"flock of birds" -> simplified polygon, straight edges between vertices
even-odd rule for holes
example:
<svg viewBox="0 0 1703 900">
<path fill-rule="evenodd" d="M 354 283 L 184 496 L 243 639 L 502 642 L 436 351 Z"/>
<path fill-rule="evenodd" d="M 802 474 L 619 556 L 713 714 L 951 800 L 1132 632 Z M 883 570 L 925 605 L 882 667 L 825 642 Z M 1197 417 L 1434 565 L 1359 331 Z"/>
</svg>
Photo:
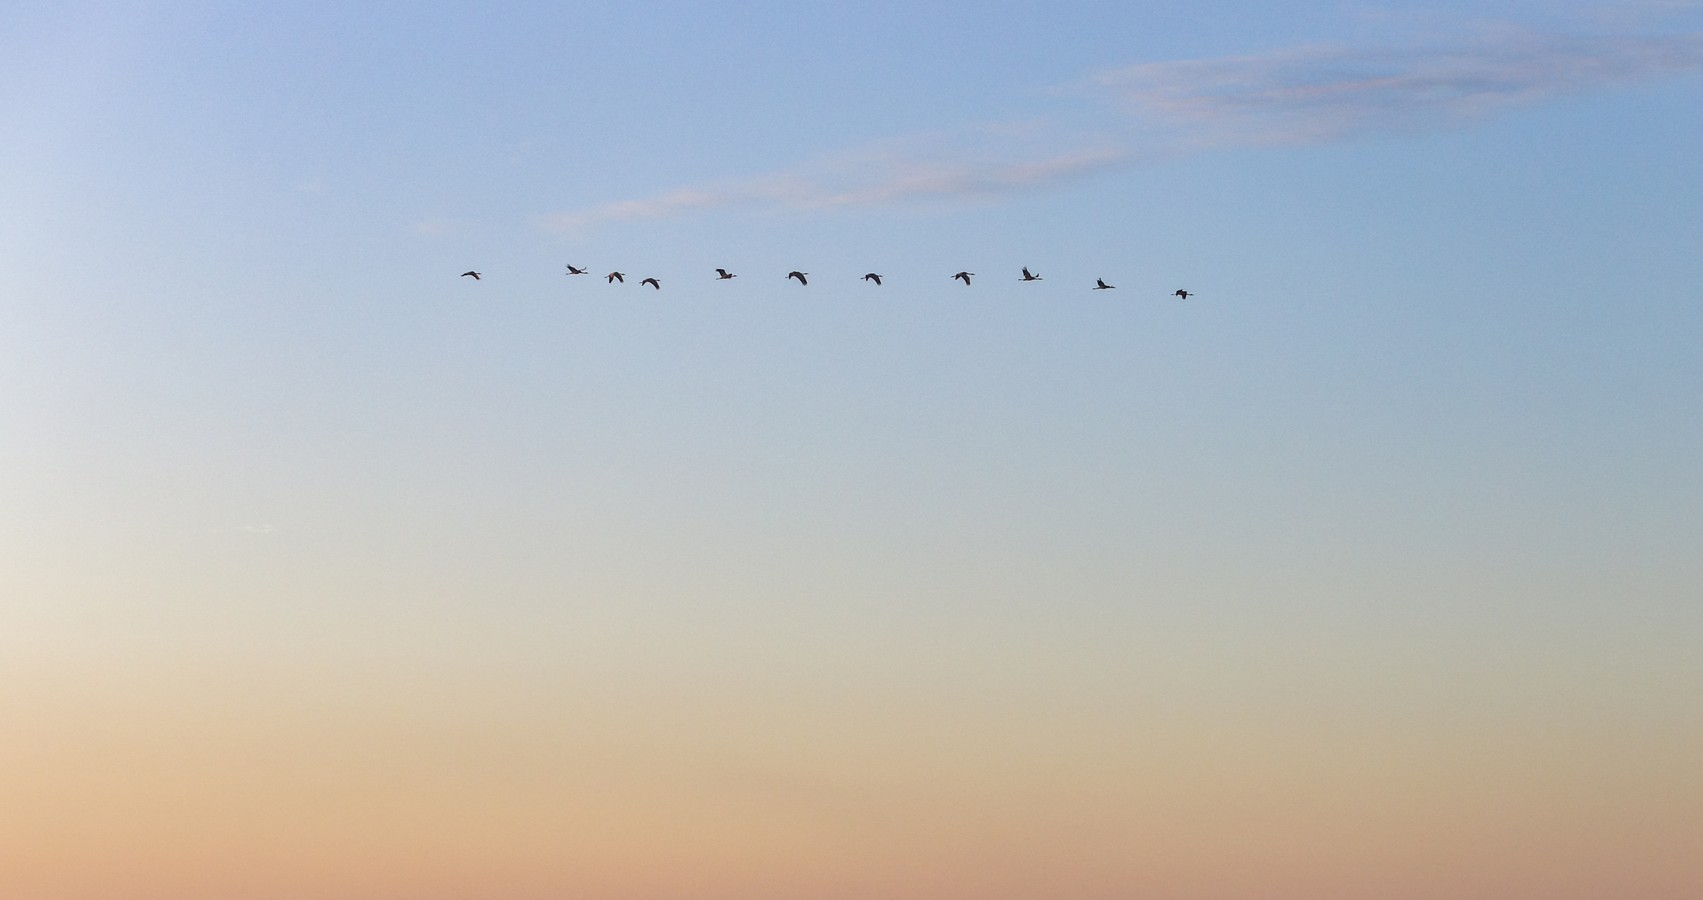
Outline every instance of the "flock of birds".
<svg viewBox="0 0 1703 900">
<path fill-rule="evenodd" d="M 808 273 L 793 269 L 785 277 L 789 280 L 796 279 L 801 286 L 808 285 Z M 1030 282 L 1043 280 L 1042 276 L 1034 273 L 1027 267 L 1023 267 L 1018 281 Z M 950 280 L 958 280 L 968 287 L 976 273 L 960 271 L 950 276 Z M 626 274 L 619 271 L 612 271 L 604 277 L 608 283 L 625 283 Z M 862 276 L 861 280 L 881 286 L 883 275 L 871 272 Z M 716 280 L 729 280 L 738 276 L 723 268 L 715 268 Z M 589 275 L 589 269 L 567 264 L 567 275 Z M 654 277 L 643 278 L 639 283 L 660 291 L 660 281 Z M 1115 285 L 1109 284 L 1097 277 L 1093 290 L 1104 290 L 1115 289 Z M 1186 300 L 1195 293 L 1179 288 L 1171 295 Z M 460 276 L 481 280 L 481 272 L 470 270 Z"/>
</svg>

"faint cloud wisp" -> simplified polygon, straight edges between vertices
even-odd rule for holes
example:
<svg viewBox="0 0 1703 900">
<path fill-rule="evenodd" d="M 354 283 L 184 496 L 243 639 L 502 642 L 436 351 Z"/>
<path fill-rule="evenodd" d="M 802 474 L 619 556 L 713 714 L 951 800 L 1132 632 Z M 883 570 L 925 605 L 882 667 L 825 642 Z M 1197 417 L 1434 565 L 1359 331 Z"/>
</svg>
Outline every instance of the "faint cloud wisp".
<svg viewBox="0 0 1703 900">
<path fill-rule="evenodd" d="M 662 219 L 726 208 L 789 211 L 882 207 L 930 201 L 988 201 L 1145 160 L 1239 146 L 1323 143 L 1371 134 L 1455 127 L 1519 105 L 1703 69 L 1703 32 L 1666 36 L 1563 36 L 1507 31 L 1458 47 L 1372 51 L 1323 46 L 1301 47 L 1258 55 L 1141 64 L 1103 71 L 1058 93 L 1088 97 L 1111 107 L 1116 114 L 1079 127 L 1066 119 L 986 124 L 961 130 L 895 139 L 767 174 L 697 186 L 546 216 L 541 225 L 570 235 L 607 222 Z"/>
<path fill-rule="evenodd" d="M 756 176 L 669 191 L 646 198 L 619 201 L 545 217 L 541 223 L 550 230 L 573 234 L 605 222 L 664 219 L 695 212 L 729 208 L 776 210 L 825 210 L 862 208 L 934 201 L 976 202 L 995 199 L 1017 191 L 1033 189 L 1117 165 L 1125 160 L 1127 150 L 1111 140 L 1079 140 L 1062 147 L 1053 135 L 1038 128 L 987 126 L 952 135 L 934 134 L 891 141 L 825 157 L 797 167 Z"/>
<path fill-rule="evenodd" d="M 1377 131 L 1408 131 L 1457 125 L 1506 109 L 1560 95 L 1612 87 L 1703 68 L 1703 34 L 1668 37 L 1566 37 L 1513 34 L 1465 48 L 1427 51 L 1364 52 L 1327 47 L 1303 48 L 1256 56 L 1144 64 L 1103 72 L 1091 82 L 1136 121 L 1163 127 L 1180 147 L 1198 149 L 1232 145 L 1325 142 Z"/>
</svg>

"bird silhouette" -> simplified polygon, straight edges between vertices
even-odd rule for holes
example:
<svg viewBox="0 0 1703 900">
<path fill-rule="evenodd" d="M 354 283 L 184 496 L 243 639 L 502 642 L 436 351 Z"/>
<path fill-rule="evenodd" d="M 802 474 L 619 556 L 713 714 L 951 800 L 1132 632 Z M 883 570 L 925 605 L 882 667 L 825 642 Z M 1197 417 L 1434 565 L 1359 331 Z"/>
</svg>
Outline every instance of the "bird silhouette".
<svg viewBox="0 0 1703 900">
<path fill-rule="evenodd" d="M 880 275 L 875 273 L 868 273 L 862 277 L 862 280 L 868 281 L 872 281 L 879 287 L 882 283 L 882 279 Z"/>
<path fill-rule="evenodd" d="M 787 278 L 795 278 L 799 281 L 801 285 L 807 285 L 807 273 L 794 270 L 788 273 Z"/>
<path fill-rule="evenodd" d="M 960 280 L 968 287 L 971 283 L 971 279 L 974 274 L 966 271 L 961 271 L 950 277 L 953 279 Z"/>
<path fill-rule="evenodd" d="M 588 273 L 587 269 L 583 268 L 577 268 L 567 263 L 567 275 L 583 275 Z"/>
<path fill-rule="evenodd" d="M 1097 290 L 1112 289 L 1116 287 L 1105 283 L 1102 279 L 1096 278 L 1096 285 L 1093 289 Z"/>
<path fill-rule="evenodd" d="M 1039 275 L 1031 273 L 1027 267 L 1023 267 L 1020 281 L 1034 281 L 1043 280 Z"/>
<path fill-rule="evenodd" d="M 624 274 L 617 271 L 613 271 L 606 276 L 606 281 L 609 283 L 614 283 L 618 281 L 624 283 Z"/>
<path fill-rule="evenodd" d="M 640 282 L 641 285 L 650 285 L 655 289 L 660 290 L 659 280 L 654 277 L 647 277 Z"/>
<path fill-rule="evenodd" d="M 1194 293 L 1186 290 L 1178 289 L 1172 295 L 1186 300 L 1186 299 Z"/>
<path fill-rule="evenodd" d="M 737 277 L 735 273 L 731 273 L 722 268 L 717 268 L 715 270 L 718 274 L 718 280 L 727 280 Z"/>
<path fill-rule="evenodd" d="M 481 273 L 474 271 L 463 272 L 461 277 L 466 277 L 470 276 L 475 278 L 475 280 L 481 280 Z"/>
</svg>

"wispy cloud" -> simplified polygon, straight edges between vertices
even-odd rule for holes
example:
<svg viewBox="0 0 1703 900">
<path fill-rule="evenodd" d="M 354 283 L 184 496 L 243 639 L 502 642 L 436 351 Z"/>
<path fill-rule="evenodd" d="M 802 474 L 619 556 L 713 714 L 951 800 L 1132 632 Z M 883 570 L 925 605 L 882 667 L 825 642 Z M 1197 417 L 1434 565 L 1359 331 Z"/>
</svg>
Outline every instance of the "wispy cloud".
<svg viewBox="0 0 1703 900">
<path fill-rule="evenodd" d="M 612 221 L 664 219 L 717 209 L 812 210 L 880 207 L 931 201 L 986 201 L 1153 158 L 1235 146 L 1322 143 L 1368 134 L 1454 127 L 1518 105 L 1703 69 L 1703 35 L 1563 37 L 1506 30 L 1467 44 L 1442 48 L 1371 51 L 1325 46 L 1300 47 L 1261 55 L 1139 64 L 1100 72 L 1057 93 L 1098 100 L 1114 112 L 1086 127 L 1070 119 L 994 124 L 894 140 L 815 160 L 786 170 L 702 185 L 555 214 L 541 220 L 546 228 L 572 233 Z"/>
<path fill-rule="evenodd" d="M 440 217 L 435 217 L 413 222 L 410 229 L 418 236 L 430 238 L 440 238 L 458 234 L 466 231 L 466 224 L 458 220 Z"/>
<path fill-rule="evenodd" d="M 546 217 L 542 223 L 553 230 L 573 233 L 603 222 L 668 218 L 689 213 L 736 207 L 763 209 L 810 210 L 848 209 L 933 201 L 974 201 L 995 199 L 1018 191 L 1039 188 L 1125 162 L 1128 151 L 1119 141 L 1084 139 L 1061 142 L 1051 131 L 1028 124 L 980 126 L 954 134 L 921 135 L 858 148 L 771 173 L 674 190 L 643 198 L 618 201 Z"/>
<path fill-rule="evenodd" d="M 1100 73 L 1091 80 L 1134 120 L 1168 128 L 1174 140 L 1193 148 L 1256 143 L 1318 143 L 1376 131 L 1413 130 L 1458 125 L 1505 109 L 1566 94 L 1613 87 L 1667 75 L 1703 69 L 1703 34 L 1666 37 L 1566 37 L 1511 34 L 1463 48 L 1371 52 L 1312 46 L 1259 56 L 1143 64 Z"/>
</svg>

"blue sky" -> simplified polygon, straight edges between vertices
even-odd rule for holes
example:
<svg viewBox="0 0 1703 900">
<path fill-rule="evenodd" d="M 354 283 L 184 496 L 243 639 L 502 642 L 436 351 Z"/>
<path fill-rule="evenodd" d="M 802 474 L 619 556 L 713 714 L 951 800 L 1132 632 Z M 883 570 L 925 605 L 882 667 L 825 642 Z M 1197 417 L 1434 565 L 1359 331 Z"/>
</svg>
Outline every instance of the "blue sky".
<svg viewBox="0 0 1703 900">
<path fill-rule="evenodd" d="M 0 574 L 3 707 L 44 734 L 80 735 L 123 709 L 217 709 L 240 684 L 287 707 L 304 733 L 330 733 L 350 716 L 467 728 L 502 693 L 510 744 L 578 752 L 520 724 L 571 710 L 662 755 L 700 739 L 742 748 L 737 769 L 797 785 L 785 746 L 815 747 L 805 719 L 855 744 L 960 723 L 991 761 L 962 775 L 984 818 L 1035 871 L 1079 871 L 1113 897 L 1163 882 L 1186 896 L 1272 896 L 1197 870 L 1105 870 L 1022 836 L 1023 759 L 1054 730 L 1117 797 L 1149 796 L 1106 761 L 1150 751 L 1126 727 L 1269 740 L 1279 757 L 1212 757 L 1227 781 L 1305 795 L 1308 754 L 1436 799 L 1438 821 L 1474 820 L 1474 791 L 1540 757 L 1548 775 L 1508 781 L 1507 815 L 1555 823 L 1530 852 L 1587 886 L 1642 872 L 1647 896 L 1682 896 L 1703 874 L 1661 851 L 1683 829 L 1641 834 L 1646 855 L 1624 852 L 1571 813 L 1597 805 L 1668 826 L 1703 806 L 1696 767 L 1663 751 L 1698 739 L 1702 509 L 1703 277 L 1703 3 L 1335 3 L 1296 8 L 1226 3 L 745 4 L 17 4 L 0 48 Z M 1521 863 L 1485 868 L 1439 837 L 1432 895 L 1563 896 Z M 1352 896 L 1329 851 L 1354 822 L 1343 799 L 1301 833 L 1319 864 L 1270 880 L 1295 896 Z M 739 896 L 825 896 L 840 858 L 799 874 L 716 874 Z M 888 896 L 975 894 L 942 823 L 938 867 L 886 885 Z M 487 867 L 481 886 L 540 875 L 462 833 L 420 838 Z M 1107 826 L 1083 847 L 1142 833 L 1138 813 L 1068 804 L 1056 815 Z M 838 790 L 862 777 L 819 746 L 805 768 Z M 1182 793 L 1172 800 L 1203 823 L 1242 801 Z M 874 797 L 921 783 L 895 753 Z M 1179 860 L 1230 839 L 1204 832 L 1180 838 Z M 1438 769 L 1405 769 L 1400 748 L 1418 740 Z M 800 800 L 792 812 L 831 835 L 833 817 Z M 1355 884 L 1413 884 L 1395 863 Z M 13 868 L 51 882 L 54 853 Z M 637 776 L 607 790 L 647 809 Z M 459 774 L 460 757 L 430 757 L 419 770 Z M 1280 844 L 1248 839 L 1254 872 Z M 189 884 L 153 871 L 163 897 Z M 831 726 L 801 710 L 846 708 Z"/>
</svg>

